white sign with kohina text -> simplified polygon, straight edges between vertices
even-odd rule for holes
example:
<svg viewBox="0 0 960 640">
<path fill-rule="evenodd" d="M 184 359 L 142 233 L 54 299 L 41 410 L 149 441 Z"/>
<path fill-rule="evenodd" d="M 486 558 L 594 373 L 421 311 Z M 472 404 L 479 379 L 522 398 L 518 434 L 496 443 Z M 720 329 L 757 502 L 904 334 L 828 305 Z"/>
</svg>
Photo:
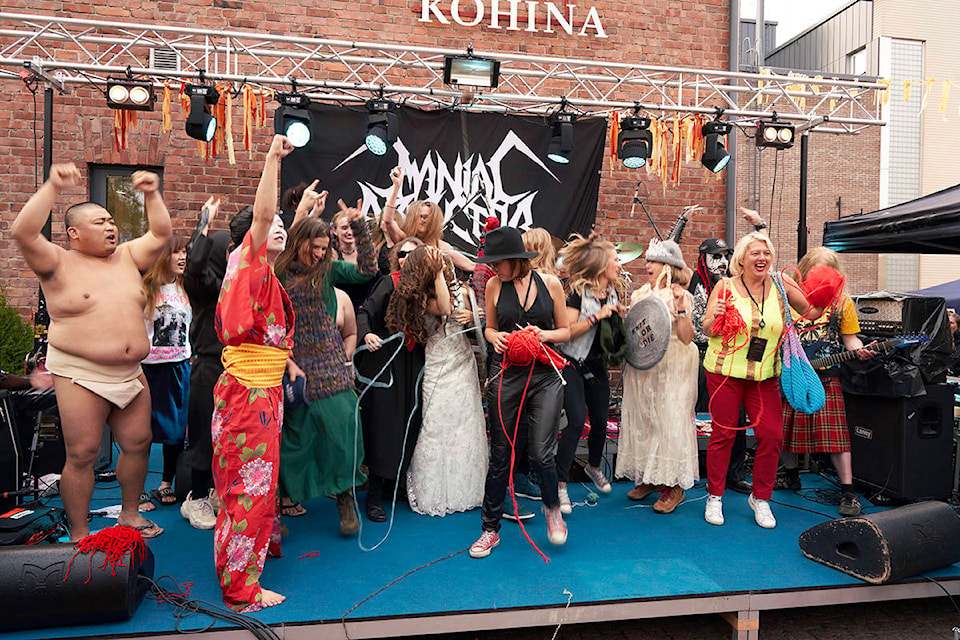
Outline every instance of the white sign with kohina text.
<svg viewBox="0 0 960 640">
<path fill-rule="evenodd" d="M 430 23 L 434 22 L 445 25 L 455 24 L 465 27 L 485 26 L 490 29 L 504 29 L 510 31 L 519 31 L 553 33 L 563 32 L 568 35 L 603 38 L 608 37 L 603 27 L 597 7 L 558 3 L 532 0 L 421 0 L 421 14 L 418 22 Z"/>
</svg>

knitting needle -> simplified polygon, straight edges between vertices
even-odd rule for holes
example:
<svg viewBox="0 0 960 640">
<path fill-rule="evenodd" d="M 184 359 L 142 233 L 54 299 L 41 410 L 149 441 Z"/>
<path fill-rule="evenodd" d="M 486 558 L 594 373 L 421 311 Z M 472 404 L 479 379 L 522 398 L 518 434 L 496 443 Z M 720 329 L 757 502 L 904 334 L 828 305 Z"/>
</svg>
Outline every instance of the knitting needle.
<svg viewBox="0 0 960 640">
<path fill-rule="evenodd" d="M 567 384 L 560 371 L 554 363 L 551 357 L 544 344 L 538 340 L 538 343 L 546 356 L 549 363 L 554 370 L 558 376 L 562 384 L 562 386 L 566 386 Z M 519 324 L 515 324 L 518 330 L 524 330 Z"/>
</svg>

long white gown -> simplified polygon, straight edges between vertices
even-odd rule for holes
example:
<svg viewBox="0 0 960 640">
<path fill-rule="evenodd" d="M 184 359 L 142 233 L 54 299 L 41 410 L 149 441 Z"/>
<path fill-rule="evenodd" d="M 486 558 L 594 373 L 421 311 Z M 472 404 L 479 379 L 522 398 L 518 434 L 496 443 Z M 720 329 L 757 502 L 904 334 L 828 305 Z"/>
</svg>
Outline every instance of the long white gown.
<svg viewBox="0 0 960 640">
<path fill-rule="evenodd" d="M 642 483 L 690 488 L 699 477 L 695 420 L 695 408 L 697 393 L 698 350 L 693 343 L 685 344 L 678 338 L 674 319 L 668 348 L 662 360 L 649 370 L 641 371 L 628 365 L 624 367 L 623 382 L 622 415 L 615 475 L 631 480 L 638 485 Z M 673 311 L 673 294 L 669 288 L 654 290 L 647 284 L 632 295 L 632 304 L 649 295 L 658 295 Z"/>
<path fill-rule="evenodd" d="M 464 326 L 449 317 L 444 324 L 434 317 L 435 328 L 428 337 L 421 400 L 424 404 L 422 427 L 407 477 L 409 506 L 417 513 L 440 516 L 479 507 L 482 503 L 488 463 L 488 447 L 475 357 L 465 333 Z M 453 299 L 454 310 L 464 308 L 461 295 Z"/>
</svg>

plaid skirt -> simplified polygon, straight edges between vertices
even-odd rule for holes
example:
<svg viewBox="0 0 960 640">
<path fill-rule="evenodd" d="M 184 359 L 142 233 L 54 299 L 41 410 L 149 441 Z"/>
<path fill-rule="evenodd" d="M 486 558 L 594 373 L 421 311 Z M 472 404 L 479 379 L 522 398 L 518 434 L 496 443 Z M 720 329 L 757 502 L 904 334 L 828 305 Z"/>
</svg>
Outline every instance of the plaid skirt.
<svg viewBox="0 0 960 640">
<path fill-rule="evenodd" d="M 843 396 L 839 378 L 825 376 L 821 377 L 826 394 L 826 402 L 823 408 L 813 414 L 805 414 L 795 410 L 787 402 L 783 402 L 783 425 L 784 433 L 782 450 L 794 453 L 811 453 L 820 452 L 837 453 L 850 451 L 850 443 Z"/>
</svg>

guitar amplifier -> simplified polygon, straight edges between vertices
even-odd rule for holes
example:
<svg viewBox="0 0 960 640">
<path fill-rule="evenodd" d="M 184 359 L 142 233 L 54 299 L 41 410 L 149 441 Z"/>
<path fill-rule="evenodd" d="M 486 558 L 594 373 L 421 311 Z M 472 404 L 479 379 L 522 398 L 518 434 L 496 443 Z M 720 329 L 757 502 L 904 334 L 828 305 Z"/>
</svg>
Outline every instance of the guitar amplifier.
<svg viewBox="0 0 960 640">
<path fill-rule="evenodd" d="M 861 333 L 873 337 L 892 337 L 898 335 L 924 333 L 924 328 L 931 316 L 942 310 L 943 299 L 919 296 L 903 296 L 886 292 L 877 292 L 854 297 L 855 304 L 861 328 Z"/>
</svg>

